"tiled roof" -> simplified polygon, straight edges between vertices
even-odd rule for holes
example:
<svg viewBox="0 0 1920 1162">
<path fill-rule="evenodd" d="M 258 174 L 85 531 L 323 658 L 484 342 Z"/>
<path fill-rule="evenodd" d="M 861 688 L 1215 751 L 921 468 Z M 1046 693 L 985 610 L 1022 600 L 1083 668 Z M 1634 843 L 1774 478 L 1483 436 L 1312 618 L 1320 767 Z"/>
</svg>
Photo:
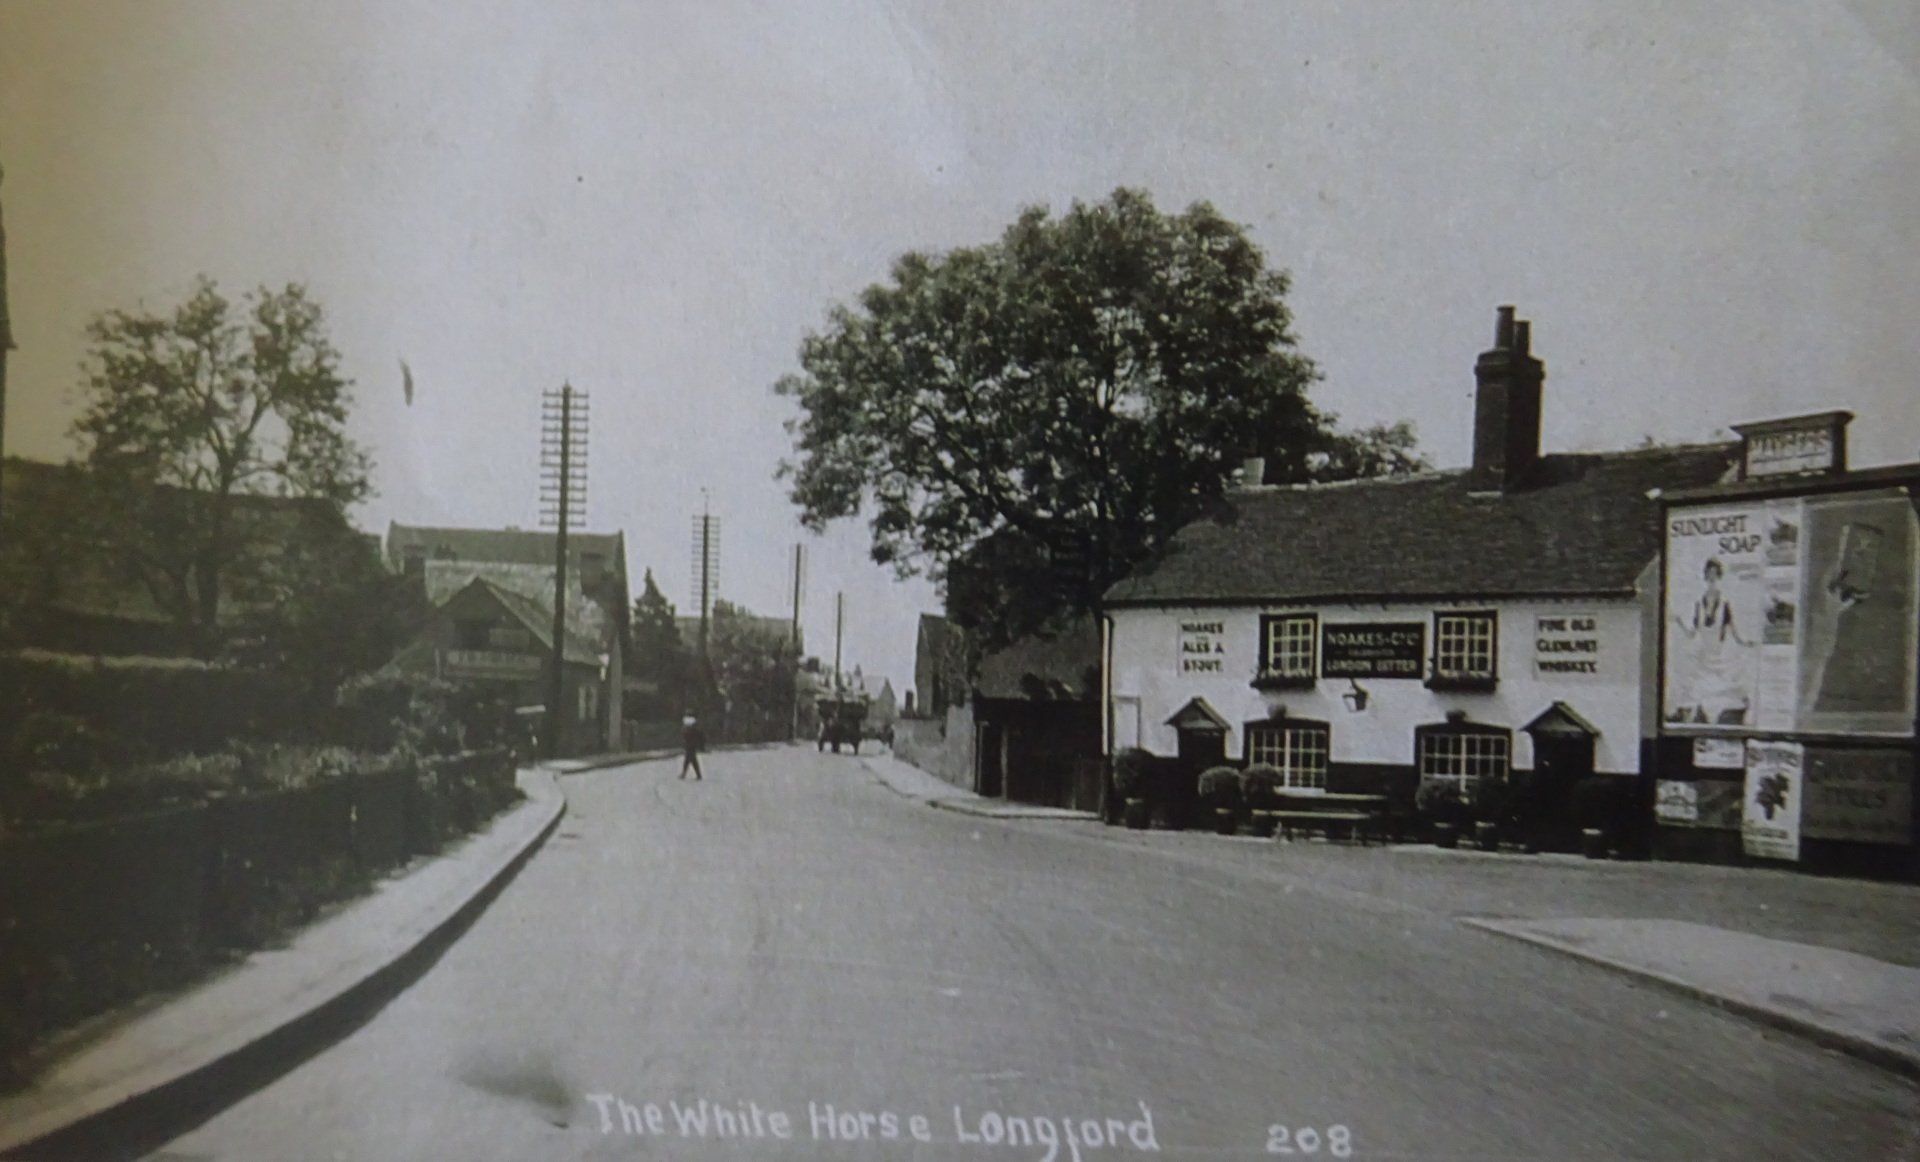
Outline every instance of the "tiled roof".
<svg viewBox="0 0 1920 1162">
<path fill-rule="evenodd" d="M 474 576 L 468 584 L 482 586 L 510 613 L 528 629 L 544 649 L 552 650 L 552 605 L 505 587 L 484 576 Z M 564 651 L 566 661 L 597 666 L 600 660 L 595 641 L 582 637 L 570 624 Z"/>
<path fill-rule="evenodd" d="M 1082 618 L 1050 635 L 1031 634 L 981 659 L 974 689 L 980 697 L 992 699 L 1075 700 L 1097 696 L 1100 636 L 1092 620 Z"/>
<path fill-rule="evenodd" d="M 1519 487 L 1505 493 L 1475 494 L 1464 469 L 1332 484 L 1246 489 L 1229 493 L 1211 514 L 1179 530 L 1162 557 L 1112 586 L 1105 597 L 1111 605 L 1178 603 L 1246 603 L 1350 599 L 1631 594 L 1637 576 L 1656 555 L 1660 544 L 1658 507 L 1648 491 L 1692 487 L 1719 481 L 1734 462 L 1738 446 L 1728 443 L 1593 454 L 1556 454 L 1542 457 Z"/>
<path fill-rule="evenodd" d="M 427 561 L 425 572 L 425 589 L 429 602 L 438 607 L 476 580 L 483 582 L 512 612 L 526 620 L 545 646 L 551 649 L 553 606 L 554 572 L 550 564 L 545 566 L 476 561 Z M 597 662 L 597 653 L 611 650 L 616 631 L 608 612 L 597 602 L 586 599 L 577 576 L 570 576 L 567 606 L 568 657 Z"/>
</svg>

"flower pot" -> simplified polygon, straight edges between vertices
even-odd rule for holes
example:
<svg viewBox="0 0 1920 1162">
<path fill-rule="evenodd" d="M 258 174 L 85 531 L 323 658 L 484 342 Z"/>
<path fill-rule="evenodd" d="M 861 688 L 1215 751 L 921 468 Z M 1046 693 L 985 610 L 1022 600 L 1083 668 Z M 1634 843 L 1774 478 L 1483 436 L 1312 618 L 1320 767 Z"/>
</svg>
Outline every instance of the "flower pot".
<svg viewBox="0 0 1920 1162">
<path fill-rule="evenodd" d="M 1152 817 L 1152 805 L 1147 799 L 1130 798 L 1126 800 L 1123 812 L 1123 820 L 1127 828 L 1138 830 L 1149 829 Z"/>
<path fill-rule="evenodd" d="M 1232 835 L 1236 833 L 1238 821 L 1237 811 L 1231 808 L 1214 808 L 1214 820 L 1216 832 L 1222 835 Z"/>
<path fill-rule="evenodd" d="M 1433 826 L 1434 843 L 1438 848 L 1451 850 L 1457 848 L 1459 835 L 1456 825 L 1450 822 L 1435 822 Z"/>
<path fill-rule="evenodd" d="M 1490 852 L 1499 850 L 1499 825 L 1491 821 L 1482 820 L 1476 822 L 1474 828 L 1475 843 L 1481 850 Z"/>
<path fill-rule="evenodd" d="M 1609 853 L 1609 846 L 1606 834 L 1603 830 L 1595 828 L 1586 828 L 1581 831 L 1581 851 L 1589 859 L 1605 859 Z"/>
</svg>

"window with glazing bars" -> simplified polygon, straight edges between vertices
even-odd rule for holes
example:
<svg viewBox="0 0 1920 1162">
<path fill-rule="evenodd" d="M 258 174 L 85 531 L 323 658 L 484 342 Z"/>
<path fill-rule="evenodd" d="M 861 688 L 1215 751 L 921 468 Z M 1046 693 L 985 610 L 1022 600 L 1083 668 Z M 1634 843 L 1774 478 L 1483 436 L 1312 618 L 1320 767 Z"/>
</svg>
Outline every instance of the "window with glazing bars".
<svg viewBox="0 0 1920 1162">
<path fill-rule="evenodd" d="M 1435 732 L 1421 735 L 1419 767 L 1422 780 L 1449 782 L 1459 787 L 1463 796 L 1470 798 L 1474 788 L 1481 779 L 1505 780 L 1510 772 L 1510 735 L 1504 732 Z"/>
<path fill-rule="evenodd" d="M 1316 673 L 1317 616 L 1313 614 L 1267 615 L 1261 618 L 1262 634 L 1261 673 L 1271 676 L 1312 680 Z"/>
<path fill-rule="evenodd" d="M 1248 763 L 1269 763 L 1283 774 L 1285 786 L 1291 789 L 1325 789 L 1330 747 L 1330 730 L 1323 724 L 1291 723 L 1286 725 L 1248 727 L 1246 737 Z"/>
<path fill-rule="evenodd" d="M 1442 678 L 1471 678 L 1490 679 L 1495 676 L 1495 617 L 1491 612 L 1445 613 L 1436 615 L 1434 676 Z"/>
</svg>

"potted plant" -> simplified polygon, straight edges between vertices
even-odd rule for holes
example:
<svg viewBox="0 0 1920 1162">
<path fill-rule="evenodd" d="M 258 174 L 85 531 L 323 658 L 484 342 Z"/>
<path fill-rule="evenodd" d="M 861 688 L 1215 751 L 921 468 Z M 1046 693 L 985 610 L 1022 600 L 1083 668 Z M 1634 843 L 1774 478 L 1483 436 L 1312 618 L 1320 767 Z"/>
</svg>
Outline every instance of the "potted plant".
<svg viewBox="0 0 1920 1162">
<path fill-rule="evenodd" d="M 1512 832 L 1515 803 L 1515 789 L 1507 779 L 1484 777 L 1476 782 L 1470 798 L 1476 846 L 1485 851 L 1498 851 L 1502 838 Z"/>
<path fill-rule="evenodd" d="M 1622 780 L 1615 776 L 1594 775 L 1581 779 L 1572 789 L 1572 804 L 1575 820 L 1580 828 L 1582 853 L 1589 858 L 1602 859 L 1610 855 L 1621 827 L 1622 797 L 1618 785 Z"/>
<path fill-rule="evenodd" d="M 1417 814 L 1429 822 L 1437 848 L 1450 849 L 1457 847 L 1459 836 L 1459 826 L 1463 813 L 1463 803 L 1459 786 L 1452 781 L 1423 780 L 1416 791 L 1415 806 Z"/>
<path fill-rule="evenodd" d="M 1150 826 L 1152 814 L 1151 787 L 1153 756 L 1142 748 L 1127 748 L 1114 757 L 1114 789 L 1124 804 L 1122 814 L 1123 821 L 1128 828 L 1143 830 Z"/>
<path fill-rule="evenodd" d="M 1263 837 L 1271 837 L 1276 830 L 1277 822 L 1272 813 L 1277 807 L 1277 792 L 1284 782 L 1281 771 L 1270 764 L 1256 763 L 1240 773 L 1240 796 L 1245 808 L 1249 813 L 1254 834 Z"/>
<path fill-rule="evenodd" d="M 1229 766 L 1216 766 L 1206 770 L 1199 776 L 1197 792 L 1204 809 L 1211 810 L 1216 833 L 1232 836 L 1238 829 L 1241 801 L 1240 772 Z"/>
</svg>

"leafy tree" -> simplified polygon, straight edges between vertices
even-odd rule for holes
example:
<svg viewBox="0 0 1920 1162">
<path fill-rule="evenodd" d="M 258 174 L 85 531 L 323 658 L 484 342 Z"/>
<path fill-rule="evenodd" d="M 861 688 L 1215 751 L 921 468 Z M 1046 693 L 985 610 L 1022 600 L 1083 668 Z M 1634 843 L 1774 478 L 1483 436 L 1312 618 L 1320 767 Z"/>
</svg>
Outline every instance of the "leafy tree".
<svg viewBox="0 0 1920 1162">
<path fill-rule="evenodd" d="M 656 718 L 671 716 L 680 710 L 685 700 L 684 692 L 690 661 L 689 653 L 678 629 L 675 606 L 661 592 L 649 568 L 644 575 L 642 593 L 635 599 L 630 622 L 634 662 L 634 677 L 657 685 L 660 695 L 649 704 L 645 699 L 635 706 L 636 716 Z"/>
<path fill-rule="evenodd" d="M 714 683 L 727 706 L 727 724 L 732 731 L 766 731 L 787 720 L 791 713 L 797 657 L 789 632 L 779 623 L 757 616 L 725 600 L 716 600 L 711 614 L 708 651 Z"/>
<path fill-rule="evenodd" d="M 802 341 L 798 372 L 782 378 L 774 390 L 797 401 L 801 414 L 789 424 L 799 457 L 780 468 L 809 528 L 871 508 L 871 556 L 906 575 L 924 569 L 947 584 L 948 611 L 990 645 L 1029 631 L 1064 613 L 1097 609 L 1101 594 L 1222 493 L 1243 456 L 1266 456 L 1271 480 L 1294 481 L 1373 466 L 1306 397 L 1317 371 L 1297 349 L 1285 298 L 1289 283 L 1239 227 L 1202 202 L 1175 216 L 1159 212 L 1144 193 L 1122 188 L 1098 204 L 1075 203 L 1063 216 L 1028 208 L 996 242 L 935 255 L 908 253 L 894 262 L 890 280 L 831 310 L 826 327 Z"/>
<path fill-rule="evenodd" d="M 73 427 L 97 495 L 104 535 L 165 611 L 187 632 L 203 654 L 218 648 L 221 606 L 233 581 L 253 570 L 278 532 L 271 519 L 248 519 L 263 508 L 244 506 L 249 497 L 307 498 L 341 512 L 370 493 L 368 458 L 343 432 L 351 392 L 325 330 L 321 309 L 300 285 L 251 293 L 240 312 L 204 277 L 170 315 L 109 311 L 90 323 L 84 368 L 86 407 Z"/>
<path fill-rule="evenodd" d="M 378 545 L 349 527 L 336 511 L 321 505 L 303 505 L 278 551 L 254 563 L 242 594 L 248 601 L 248 611 L 236 620 L 237 639 L 227 647 L 244 661 L 281 670 L 306 680 L 316 698 L 330 697 L 347 678 L 383 668 L 426 622 L 432 610 L 418 578 L 388 572 L 380 563 Z"/>
</svg>

